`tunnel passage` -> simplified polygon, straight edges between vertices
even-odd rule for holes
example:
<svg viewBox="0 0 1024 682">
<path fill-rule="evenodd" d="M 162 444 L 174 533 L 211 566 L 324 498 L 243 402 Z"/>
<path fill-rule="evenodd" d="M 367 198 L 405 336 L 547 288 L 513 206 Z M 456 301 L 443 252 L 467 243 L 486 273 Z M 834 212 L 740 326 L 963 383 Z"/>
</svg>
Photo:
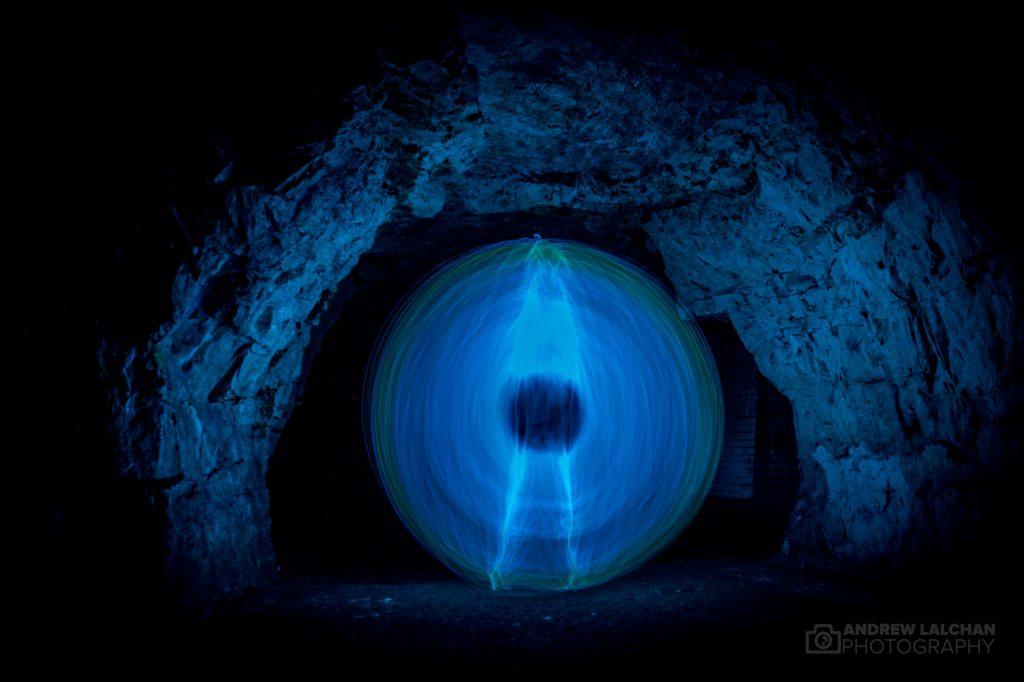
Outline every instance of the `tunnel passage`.
<svg viewBox="0 0 1024 682">
<path fill-rule="evenodd" d="M 781 548 L 786 527 L 798 495 L 800 476 L 792 404 L 759 371 L 752 355 L 743 345 L 732 325 L 726 319 L 708 318 L 699 323 L 715 358 L 723 386 L 725 413 L 724 443 L 718 470 L 707 500 L 688 531 L 678 541 L 671 555 L 760 556 L 773 554 Z"/>
<path fill-rule="evenodd" d="M 566 214 L 493 216 L 489 218 L 441 217 L 386 226 L 340 288 L 328 314 L 335 321 L 326 329 L 320 351 L 310 366 L 302 403 L 297 406 L 273 454 L 267 476 L 274 547 L 283 570 L 294 573 L 338 572 L 355 575 L 405 575 L 410 572 L 447 571 L 419 546 L 399 520 L 378 483 L 362 437 L 361 403 L 366 369 L 379 331 L 404 294 L 442 262 L 479 245 L 541 232 L 548 238 L 564 238 L 597 245 L 641 265 L 669 287 L 660 254 L 650 248 L 646 233 L 639 229 L 619 228 L 613 232 L 581 215 Z M 774 460 L 759 451 L 758 460 L 796 477 L 796 455 L 790 405 L 761 376 L 727 321 L 707 321 L 700 323 L 722 372 L 726 403 L 726 447 L 737 447 L 753 435 L 749 415 L 762 415 L 761 426 L 767 437 L 785 440 L 785 447 L 775 449 Z M 779 547 L 798 479 L 785 479 L 785 493 L 776 499 L 766 495 L 760 477 L 752 500 L 710 499 L 695 521 L 696 543 L 689 530 L 664 555 L 698 552 L 775 551 Z M 540 456 L 571 444 L 586 417 L 575 387 L 557 378 L 539 374 L 507 388 L 507 426 L 530 452 Z M 778 423 L 765 421 L 760 402 L 781 399 L 785 409 Z M 764 383 L 763 395 L 748 391 L 750 381 Z M 744 402 L 752 395 L 759 396 L 753 410 Z M 757 440 L 758 449 L 766 446 L 764 435 Z M 762 514 L 770 505 L 774 515 Z"/>
</svg>

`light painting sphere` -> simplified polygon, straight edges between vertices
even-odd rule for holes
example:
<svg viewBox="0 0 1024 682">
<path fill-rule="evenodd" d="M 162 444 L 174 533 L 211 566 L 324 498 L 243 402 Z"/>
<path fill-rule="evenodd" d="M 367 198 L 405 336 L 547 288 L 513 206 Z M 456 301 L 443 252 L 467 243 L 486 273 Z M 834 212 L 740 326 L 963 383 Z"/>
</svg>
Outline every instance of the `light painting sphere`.
<svg viewBox="0 0 1024 682">
<path fill-rule="evenodd" d="M 466 253 L 436 270 L 401 302 L 382 332 L 368 370 L 364 398 L 366 435 L 380 482 L 400 517 L 419 542 L 460 576 L 493 589 L 566 590 L 596 585 L 640 566 L 673 540 L 697 513 L 715 473 L 722 439 L 723 409 L 720 383 L 712 356 L 695 322 L 649 274 L 617 256 L 576 242 L 535 239 L 497 243 Z"/>
</svg>

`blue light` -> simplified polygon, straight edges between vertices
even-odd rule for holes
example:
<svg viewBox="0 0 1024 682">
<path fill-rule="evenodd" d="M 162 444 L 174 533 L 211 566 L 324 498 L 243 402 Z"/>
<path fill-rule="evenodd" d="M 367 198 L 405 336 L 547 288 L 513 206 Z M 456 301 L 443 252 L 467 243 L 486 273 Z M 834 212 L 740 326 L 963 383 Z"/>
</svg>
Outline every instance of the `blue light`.
<svg viewBox="0 0 1024 682">
<path fill-rule="evenodd" d="M 603 251 L 574 242 L 533 239 L 494 244 L 465 254 L 434 272 L 401 303 L 384 329 L 366 380 L 366 424 L 377 473 L 398 514 L 421 543 L 461 576 L 494 589 L 576 589 L 600 583 L 641 565 L 671 541 L 689 523 L 705 497 L 717 465 L 723 423 L 721 390 L 713 359 L 695 323 L 651 277 L 634 266 Z"/>
</svg>

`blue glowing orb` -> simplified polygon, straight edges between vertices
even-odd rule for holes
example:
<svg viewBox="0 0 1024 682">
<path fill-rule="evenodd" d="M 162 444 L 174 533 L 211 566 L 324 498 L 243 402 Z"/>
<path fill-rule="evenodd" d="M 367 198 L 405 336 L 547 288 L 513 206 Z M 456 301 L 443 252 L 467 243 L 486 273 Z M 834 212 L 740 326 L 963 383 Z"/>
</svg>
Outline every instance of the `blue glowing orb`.
<svg viewBox="0 0 1024 682">
<path fill-rule="evenodd" d="M 383 331 L 369 370 L 365 392 L 367 436 L 382 485 L 404 523 L 424 546 L 461 576 L 494 589 L 576 589 L 600 583 L 639 566 L 670 542 L 689 523 L 705 497 L 718 463 L 723 419 L 721 389 L 713 359 L 695 322 L 648 273 L 608 253 L 575 242 L 534 239 L 494 244 L 465 254 L 435 271 L 400 304 Z"/>
</svg>

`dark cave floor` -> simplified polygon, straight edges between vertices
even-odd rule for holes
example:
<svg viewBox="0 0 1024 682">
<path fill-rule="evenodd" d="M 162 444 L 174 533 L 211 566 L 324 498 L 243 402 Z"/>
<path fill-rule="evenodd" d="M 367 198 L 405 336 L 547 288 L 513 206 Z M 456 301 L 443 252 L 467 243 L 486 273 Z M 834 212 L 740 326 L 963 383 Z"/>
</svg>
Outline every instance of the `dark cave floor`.
<svg viewBox="0 0 1024 682">
<path fill-rule="evenodd" d="M 722 656 L 749 663 L 759 659 L 848 659 L 852 656 L 806 656 L 806 631 L 819 623 L 958 623 L 997 622 L 1004 632 L 1005 622 L 996 599 L 970 594 L 965 583 L 953 587 L 940 580 L 872 581 L 807 569 L 786 562 L 730 559 L 689 559 L 655 564 L 624 578 L 579 592 L 515 595 L 482 591 L 445 575 L 383 580 L 342 580 L 326 577 L 290 577 L 229 603 L 203 622 L 197 633 L 206 644 L 240 640 L 267 654 L 322 655 L 348 660 L 369 658 L 387 664 L 406 662 L 473 664 L 603 666 Z M 998 656 L 999 641 L 991 653 Z M 1004 648 L 1017 642 L 1003 641 Z"/>
</svg>

